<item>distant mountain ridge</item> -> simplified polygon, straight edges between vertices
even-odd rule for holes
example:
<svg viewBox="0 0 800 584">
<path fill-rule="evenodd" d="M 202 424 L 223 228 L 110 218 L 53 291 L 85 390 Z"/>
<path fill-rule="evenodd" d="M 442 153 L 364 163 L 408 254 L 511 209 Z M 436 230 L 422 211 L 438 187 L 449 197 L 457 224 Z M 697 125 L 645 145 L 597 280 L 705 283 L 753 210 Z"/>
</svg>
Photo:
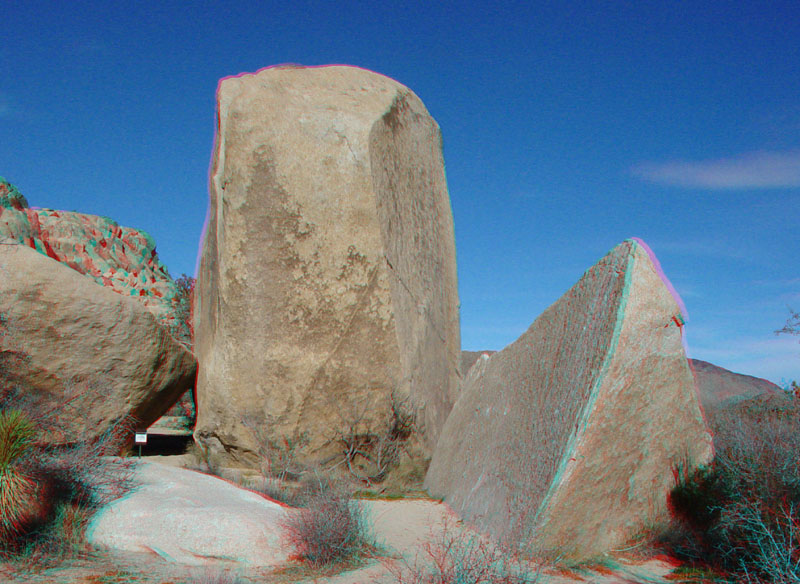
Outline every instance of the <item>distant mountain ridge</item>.
<svg viewBox="0 0 800 584">
<path fill-rule="evenodd" d="M 764 394 L 786 394 L 779 386 L 765 379 L 749 375 L 734 372 L 705 361 L 696 359 L 688 359 L 690 365 L 694 371 L 701 403 L 704 409 L 730 405 Z M 483 354 L 492 355 L 496 351 L 486 350 L 484 351 L 462 351 L 462 364 L 461 374 L 464 379 L 469 370 Z"/>
<path fill-rule="evenodd" d="M 734 372 L 705 361 L 694 359 L 688 359 L 695 373 L 701 402 L 704 408 L 725 406 L 744 401 L 765 393 L 778 394 L 786 393 L 777 385 L 765 379 L 749 375 Z"/>
</svg>

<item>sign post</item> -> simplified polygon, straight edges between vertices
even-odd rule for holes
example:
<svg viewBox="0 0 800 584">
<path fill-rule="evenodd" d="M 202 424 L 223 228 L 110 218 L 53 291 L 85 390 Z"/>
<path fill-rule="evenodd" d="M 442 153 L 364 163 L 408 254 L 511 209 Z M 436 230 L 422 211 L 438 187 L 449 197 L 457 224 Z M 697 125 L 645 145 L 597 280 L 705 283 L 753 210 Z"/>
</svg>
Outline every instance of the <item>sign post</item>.
<svg viewBox="0 0 800 584">
<path fill-rule="evenodd" d="M 139 448 L 139 458 L 141 458 L 141 452 L 142 444 L 147 444 L 147 434 L 146 430 L 143 432 L 135 432 L 135 444 L 138 444 Z"/>
</svg>

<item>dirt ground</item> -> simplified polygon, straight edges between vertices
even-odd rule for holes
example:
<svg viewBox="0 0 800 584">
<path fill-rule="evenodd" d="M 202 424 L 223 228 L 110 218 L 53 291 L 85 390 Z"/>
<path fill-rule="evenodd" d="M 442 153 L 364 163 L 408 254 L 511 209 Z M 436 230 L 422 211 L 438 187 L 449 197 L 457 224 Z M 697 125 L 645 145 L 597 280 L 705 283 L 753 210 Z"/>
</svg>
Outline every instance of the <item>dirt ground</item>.
<svg viewBox="0 0 800 584">
<path fill-rule="evenodd" d="M 336 574 L 325 574 L 291 562 L 276 569 L 221 564 L 214 567 L 185 566 L 168 562 L 156 554 L 97 551 L 87 558 L 69 561 L 57 566 L 17 565 L 0 564 L 0 582 L 11 584 L 215 584 L 224 582 L 212 577 L 218 571 L 227 571 L 239 577 L 239 582 L 273 584 L 296 582 L 335 584 L 398 584 L 398 571 L 407 571 L 415 565 L 421 566 L 429 556 L 427 550 L 446 540 L 446 534 L 467 537 L 471 534 L 444 503 L 427 499 L 398 500 L 363 500 L 361 504 L 377 545 L 376 557 L 365 561 L 361 566 Z M 573 570 L 530 567 L 531 572 L 539 572 L 539 582 L 557 584 L 589 583 L 594 584 L 627 584 L 668 582 L 667 576 L 678 565 L 665 558 L 633 559 L 609 558 L 600 565 Z M 180 464 L 180 459 L 169 459 L 160 461 L 169 464 Z"/>
</svg>

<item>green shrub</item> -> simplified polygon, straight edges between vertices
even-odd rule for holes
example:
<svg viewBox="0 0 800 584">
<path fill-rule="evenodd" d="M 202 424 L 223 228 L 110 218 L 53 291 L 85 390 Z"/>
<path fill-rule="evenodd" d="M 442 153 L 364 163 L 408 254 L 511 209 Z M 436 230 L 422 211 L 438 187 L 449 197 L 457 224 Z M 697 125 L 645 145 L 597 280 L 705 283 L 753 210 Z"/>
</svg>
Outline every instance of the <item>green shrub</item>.
<svg viewBox="0 0 800 584">
<path fill-rule="evenodd" d="M 19 461 L 31 448 L 36 435 L 36 428 L 32 421 L 22 412 L 17 410 L 0 411 L 0 473 L 6 473 L 13 467 L 14 463 Z"/>
<path fill-rule="evenodd" d="M 51 483 L 35 466 L 30 464 L 29 456 L 35 447 L 36 427 L 26 414 L 18 410 L 0 410 L 0 545 L 5 548 L 12 548 L 18 543 L 19 539 L 28 533 L 31 529 L 45 521 L 50 510 L 49 499 Z"/>
<path fill-rule="evenodd" d="M 673 550 L 695 561 L 701 559 L 706 563 L 735 577 L 767 582 L 800 582 L 800 437 L 800 401 L 779 395 L 760 397 L 723 410 L 709 412 L 709 421 L 715 437 L 715 456 L 712 465 L 695 473 L 672 491 L 671 500 L 676 516 L 686 528 L 684 541 L 673 542 Z"/>
</svg>

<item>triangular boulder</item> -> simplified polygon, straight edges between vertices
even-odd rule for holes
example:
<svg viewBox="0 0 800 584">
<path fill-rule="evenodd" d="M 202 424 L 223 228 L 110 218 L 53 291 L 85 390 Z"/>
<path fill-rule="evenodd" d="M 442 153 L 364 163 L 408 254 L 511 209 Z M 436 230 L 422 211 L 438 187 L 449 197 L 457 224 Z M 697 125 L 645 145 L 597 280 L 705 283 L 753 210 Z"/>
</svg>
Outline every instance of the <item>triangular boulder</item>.
<svg viewBox="0 0 800 584">
<path fill-rule="evenodd" d="M 666 517 L 668 492 L 675 482 L 675 472 L 709 461 L 713 447 L 705 424 L 682 342 L 683 317 L 679 306 L 655 258 L 642 241 L 630 239 L 617 246 L 588 271 L 564 296 L 547 309 L 517 341 L 472 366 L 442 433 L 425 481 L 431 494 L 443 497 L 463 518 L 495 536 L 533 552 L 581 560 L 621 547 L 646 525 Z"/>
</svg>

